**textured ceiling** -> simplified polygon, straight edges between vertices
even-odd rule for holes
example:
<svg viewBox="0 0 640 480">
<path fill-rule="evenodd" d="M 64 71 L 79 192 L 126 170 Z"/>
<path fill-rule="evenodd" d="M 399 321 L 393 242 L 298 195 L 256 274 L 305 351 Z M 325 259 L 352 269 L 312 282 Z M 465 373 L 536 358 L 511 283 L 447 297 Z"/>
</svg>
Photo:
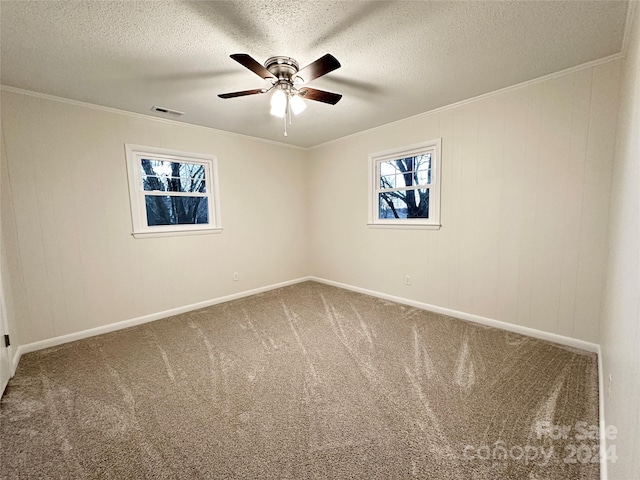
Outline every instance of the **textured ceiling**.
<svg viewBox="0 0 640 480">
<path fill-rule="evenodd" d="M 480 1 L 458 2 L 432 1 L 386 2 L 352 1 L 345 2 L 276 0 L 223 2 L 115 1 L 1 1 L 0 6 L 1 36 L 1 81 L 3 85 L 156 116 L 150 109 L 154 104 L 185 112 L 181 121 L 306 147 L 311 146 L 620 52 L 627 9 L 627 1 Z M 328 52 L 336 56 L 343 67 L 310 83 L 311 87 L 342 93 L 344 98 L 335 106 L 309 101 L 307 111 L 294 119 L 287 138 L 283 137 L 282 120 L 269 115 L 267 94 L 224 100 L 217 97 L 219 93 L 270 86 L 266 82 L 228 57 L 234 53 L 248 53 L 262 64 L 269 56 L 284 55 L 296 58 L 302 67 Z"/>
</svg>

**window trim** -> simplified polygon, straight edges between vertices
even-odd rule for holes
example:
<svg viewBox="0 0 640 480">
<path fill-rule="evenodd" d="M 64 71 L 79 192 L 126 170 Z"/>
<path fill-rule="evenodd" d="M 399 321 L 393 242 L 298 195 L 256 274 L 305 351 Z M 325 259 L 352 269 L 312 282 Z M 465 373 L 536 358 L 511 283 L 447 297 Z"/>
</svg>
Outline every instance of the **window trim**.
<svg viewBox="0 0 640 480">
<path fill-rule="evenodd" d="M 132 235 L 136 238 L 148 238 L 170 236 L 222 233 L 222 228 L 219 195 L 217 160 L 216 156 L 208 154 L 190 152 L 126 143 L 125 147 L 132 223 Z M 142 177 L 140 171 L 140 163 L 142 158 L 149 158 L 205 165 L 205 170 L 209 215 L 209 224 L 186 224 L 178 225 L 148 226 L 146 216 L 145 191 L 142 186 Z M 181 194 L 181 191 L 172 193 Z M 166 193 L 171 196 L 172 192 Z"/>
<path fill-rule="evenodd" d="M 441 171 L 441 137 L 431 140 L 378 152 L 368 154 L 368 220 L 367 225 L 372 228 L 422 229 L 440 229 L 441 225 L 440 221 Z M 395 159 L 417 155 L 425 153 L 432 153 L 431 172 L 432 181 L 429 187 L 429 218 L 407 219 L 379 219 L 379 205 L 378 196 L 380 192 L 380 163 Z"/>
</svg>

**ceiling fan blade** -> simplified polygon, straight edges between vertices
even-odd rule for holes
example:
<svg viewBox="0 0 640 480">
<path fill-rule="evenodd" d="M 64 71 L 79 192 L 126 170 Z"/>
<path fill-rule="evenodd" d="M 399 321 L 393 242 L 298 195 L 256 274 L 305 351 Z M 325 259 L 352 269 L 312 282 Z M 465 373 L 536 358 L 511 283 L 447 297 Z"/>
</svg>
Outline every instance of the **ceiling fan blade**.
<svg viewBox="0 0 640 480">
<path fill-rule="evenodd" d="M 334 105 L 342 98 L 343 95 L 329 92 L 306 87 L 299 90 L 299 94 L 305 99 L 318 101 L 329 104 Z"/>
<path fill-rule="evenodd" d="M 267 89 L 253 89 L 251 90 L 239 91 L 230 93 L 220 94 L 218 96 L 223 99 L 232 98 L 249 95 L 257 94 L 266 93 Z"/>
<path fill-rule="evenodd" d="M 341 67 L 341 65 L 337 59 L 330 54 L 327 54 L 308 65 L 298 72 L 296 76 L 301 78 L 306 83 L 311 81 Z"/>
<path fill-rule="evenodd" d="M 265 79 L 275 78 L 264 66 L 259 63 L 249 55 L 240 53 L 242 54 L 234 54 L 230 55 L 230 57 L 248 69 L 252 71 L 262 78 Z"/>
</svg>

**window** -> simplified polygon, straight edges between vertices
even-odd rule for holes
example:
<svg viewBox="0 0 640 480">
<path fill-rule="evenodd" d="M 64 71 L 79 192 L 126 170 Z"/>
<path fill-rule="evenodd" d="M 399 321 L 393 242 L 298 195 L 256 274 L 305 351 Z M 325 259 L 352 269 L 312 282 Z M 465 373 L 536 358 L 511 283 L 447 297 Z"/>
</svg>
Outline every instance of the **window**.
<svg viewBox="0 0 640 480">
<path fill-rule="evenodd" d="M 369 155 L 369 225 L 376 227 L 425 228 L 440 228 L 440 158 L 441 138 L 418 144 Z"/>
<path fill-rule="evenodd" d="M 217 177 L 217 162 L 215 157 L 210 155 L 176 151 L 137 145 L 125 144 L 126 151 L 133 229 L 133 235 L 137 237 L 221 232 Z"/>
</svg>

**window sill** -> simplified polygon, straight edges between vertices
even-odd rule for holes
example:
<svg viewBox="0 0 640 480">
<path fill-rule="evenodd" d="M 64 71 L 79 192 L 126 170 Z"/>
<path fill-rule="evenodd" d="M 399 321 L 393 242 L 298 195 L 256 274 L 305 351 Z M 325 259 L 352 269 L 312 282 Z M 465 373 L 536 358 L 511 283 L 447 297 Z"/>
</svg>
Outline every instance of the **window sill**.
<svg viewBox="0 0 640 480">
<path fill-rule="evenodd" d="M 406 224 L 401 223 L 391 224 L 368 223 L 368 228 L 393 229 L 397 229 L 420 230 L 439 230 L 442 225 L 436 224 L 432 225 L 418 224 Z"/>
<path fill-rule="evenodd" d="M 189 230 L 171 231 L 149 232 L 133 232 L 132 235 L 135 238 L 151 238 L 162 237 L 177 236 L 194 235 L 217 234 L 222 233 L 223 228 L 211 228 L 213 229 Z"/>
</svg>

